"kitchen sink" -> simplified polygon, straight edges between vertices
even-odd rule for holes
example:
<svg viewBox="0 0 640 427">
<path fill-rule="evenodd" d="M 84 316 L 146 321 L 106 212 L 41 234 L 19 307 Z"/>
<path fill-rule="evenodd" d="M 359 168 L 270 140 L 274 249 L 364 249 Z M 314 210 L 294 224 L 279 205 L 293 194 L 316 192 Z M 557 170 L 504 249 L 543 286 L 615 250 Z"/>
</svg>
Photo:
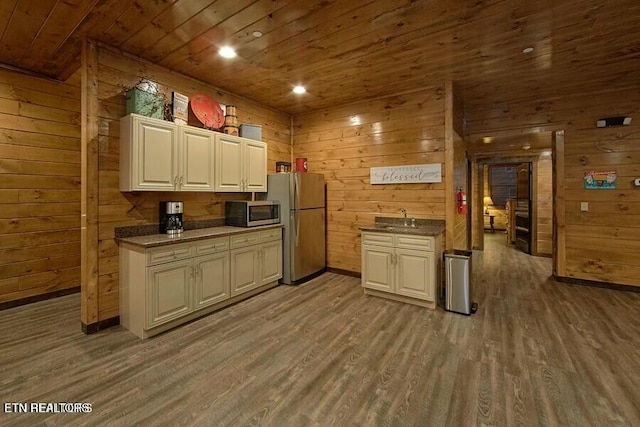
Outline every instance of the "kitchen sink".
<svg viewBox="0 0 640 427">
<path fill-rule="evenodd" d="M 375 227 L 390 230 L 416 230 L 422 228 L 414 225 L 404 225 L 394 224 L 392 225 L 378 225 Z"/>
</svg>

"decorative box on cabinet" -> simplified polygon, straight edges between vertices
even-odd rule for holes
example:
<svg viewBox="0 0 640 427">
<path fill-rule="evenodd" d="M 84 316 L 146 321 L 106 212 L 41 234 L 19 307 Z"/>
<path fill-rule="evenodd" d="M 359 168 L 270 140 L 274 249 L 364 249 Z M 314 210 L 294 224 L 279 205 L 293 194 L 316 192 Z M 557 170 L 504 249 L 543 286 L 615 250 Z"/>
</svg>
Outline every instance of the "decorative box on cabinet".
<svg viewBox="0 0 640 427">
<path fill-rule="evenodd" d="M 437 287 L 440 277 L 441 235 L 430 236 L 369 232 L 362 232 L 362 284 L 365 294 L 378 296 L 432 308 L 436 307 Z"/>
<path fill-rule="evenodd" d="M 141 338 L 146 338 L 245 298 L 276 285 L 282 274 L 282 228 L 278 228 L 244 233 L 147 248 L 124 243 L 120 248 L 120 324 Z"/>
<path fill-rule="evenodd" d="M 215 192 L 267 192 L 267 146 L 264 142 L 223 134 L 217 134 L 215 145 Z"/>
</svg>

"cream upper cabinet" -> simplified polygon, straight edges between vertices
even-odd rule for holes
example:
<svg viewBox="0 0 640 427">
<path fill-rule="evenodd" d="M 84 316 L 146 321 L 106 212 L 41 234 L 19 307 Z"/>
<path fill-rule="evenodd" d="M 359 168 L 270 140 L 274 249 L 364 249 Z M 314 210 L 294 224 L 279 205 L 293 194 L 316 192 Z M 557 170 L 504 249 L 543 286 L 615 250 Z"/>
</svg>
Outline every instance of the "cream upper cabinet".
<svg viewBox="0 0 640 427">
<path fill-rule="evenodd" d="M 215 191 L 220 192 L 267 192 L 267 145 L 263 142 L 217 133 L 215 145 Z"/>
<path fill-rule="evenodd" d="M 259 141 L 245 139 L 244 154 L 244 170 L 245 187 L 244 191 L 255 192 L 267 192 L 267 147 L 266 143 Z"/>
<path fill-rule="evenodd" d="M 178 172 L 178 150 L 177 125 L 161 120 L 148 118 L 132 114 L 121 119 L 120 128 L 120 191 L 129 191 L 149 190 L 154 191 L 174 191 L 177 182 Z"/>
<path fill-rule="evenodd" d="M 366 293 L 435 308 L 438 284 L 440 279 L 439 271 L 441 252 L 441 236 L 429 236 L 385 233 L 365 232 L 362 235 L 362 285 Z"/>
<path fill-rule="evenodd" d="M 207 130 L 184 126 L 178 126 L 180 171 L 178 183 L 179 190 L 186 191 L 213 191 L 215 175 L 214 172 L 214 133 Z"/>
<path fill-rule="evenodd" d="M 220 192 L 242 192 L 242 142 L 240 138 L 227 135 L 218 135 L 215 142 L 215 191 Z"/>
<path fill-rule="evenodd" d="M 122 118 L 120 124 L 120 191 L 214 191 L 215 167 L 214 157 L 215 153 L 215 132 L 189 126 L 180 126 L 167 121 L 131 114 Z"/>
</svg>

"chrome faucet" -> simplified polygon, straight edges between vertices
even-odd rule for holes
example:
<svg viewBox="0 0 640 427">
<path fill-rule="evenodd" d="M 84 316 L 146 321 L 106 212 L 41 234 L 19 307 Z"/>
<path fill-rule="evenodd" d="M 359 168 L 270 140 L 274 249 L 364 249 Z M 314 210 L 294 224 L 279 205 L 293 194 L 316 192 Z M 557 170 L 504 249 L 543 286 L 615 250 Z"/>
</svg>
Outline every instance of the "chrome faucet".
<svg viewBox="0 0 640 427">
<path fill-rule="evenodd" d="M 401 210 L 402 215 L 403 213 L 404 221 L 404 226 L 407 226 L 407 212 L 403 207 Z"/>
</svg>

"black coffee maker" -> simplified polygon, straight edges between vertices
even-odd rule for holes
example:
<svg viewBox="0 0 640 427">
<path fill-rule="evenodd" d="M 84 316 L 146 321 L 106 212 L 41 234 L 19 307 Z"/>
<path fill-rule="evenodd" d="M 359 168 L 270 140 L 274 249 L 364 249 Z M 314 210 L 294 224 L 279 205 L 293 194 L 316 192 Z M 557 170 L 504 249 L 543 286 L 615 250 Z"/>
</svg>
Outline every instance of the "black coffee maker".
<svg viewBox="0 0 640 427">
<path fill-rule="evenodd" d="M 160 209 L 161 215 L 160 224 L 161 232 L 171 235 L 179 234 L 183 232 L 183 201 L 171 201 L 169 202 L 160 202 Z"/>
</svg>

